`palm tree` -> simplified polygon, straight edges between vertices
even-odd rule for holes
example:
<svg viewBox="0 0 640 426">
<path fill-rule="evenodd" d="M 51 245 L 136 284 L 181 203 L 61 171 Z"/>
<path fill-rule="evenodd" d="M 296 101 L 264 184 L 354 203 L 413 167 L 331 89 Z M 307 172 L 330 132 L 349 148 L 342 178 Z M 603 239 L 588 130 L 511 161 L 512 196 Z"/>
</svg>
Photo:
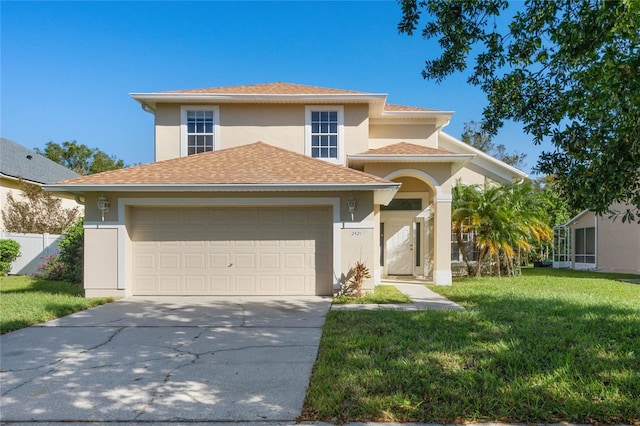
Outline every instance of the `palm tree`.
<svg viewBox="0 0 640 426">
<path fill-rule="evenodd" d="M 519 271 L 520 253 L 522 249 L 527 250 L 531 248 L 531 240 L 551 239 L 552 230 L 548 223 L 548 210 L 543 202 L 544 198 L 537 194 L 530 183 L 523 183 L 507 186 L 499 186 L 486 183 L 483 187 L 476 185 L 456 185 L 453 190 L 452 217 L 452 231 L 455 235 L 469 273 L 477 276 L 481 276 L 482 266 L 486 259 L 495 259 L 497 275 L 501 275 L 501 262 L 505 267 L 508 275 L 515 275 Z M 479 255 L 474 269 L 470 261 L 466 248 L 462 242 L 462 232 L 475 231 Z M 513 260 L 517 260 L 516 267 Z"/>
</svg>

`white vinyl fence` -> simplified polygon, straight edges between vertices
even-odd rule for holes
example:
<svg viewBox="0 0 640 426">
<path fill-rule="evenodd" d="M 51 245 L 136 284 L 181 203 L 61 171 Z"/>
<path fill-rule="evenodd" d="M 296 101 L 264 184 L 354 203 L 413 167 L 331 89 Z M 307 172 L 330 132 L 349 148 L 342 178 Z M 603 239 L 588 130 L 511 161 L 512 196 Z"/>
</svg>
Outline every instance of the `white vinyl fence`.
<svg viewBox="0 0 640 426">
<path fill-rule="evenodd" d="M 42 234 L 12 233 L 4 231 L 0 233 L 0 239 L 10 239 L 20 243 L 20 255 L 12 264 L 10 274 L 34 274 L 38 266 L 44 261 L 45 257 L 58 253 L 58 242 L 63 235 Z"/>
</svg>

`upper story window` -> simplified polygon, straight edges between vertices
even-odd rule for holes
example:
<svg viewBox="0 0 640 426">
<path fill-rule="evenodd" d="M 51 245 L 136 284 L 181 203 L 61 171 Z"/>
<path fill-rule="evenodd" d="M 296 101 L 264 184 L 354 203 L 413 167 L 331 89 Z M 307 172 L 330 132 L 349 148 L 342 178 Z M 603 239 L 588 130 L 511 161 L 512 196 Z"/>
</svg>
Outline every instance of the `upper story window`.
<svg viewBox="0 0 640 426">
<path fill-rule="evenodd" d="M 316 158 L 342 164 L 344 161 L 344 143 L 343 139 L 344 115 L 344 111 L 342 106 L 306 106 L 306 113 L 305 134 L 306 144 L 305 151 L 307 155 Z"/>
<path fill-rule="evenodd" d="M 183 156 L 196 154 L 215 150 L 217 146 L 219 115 L 218 107 L 185 106 L 181 108 L 181 155 Z"/>
</svg>

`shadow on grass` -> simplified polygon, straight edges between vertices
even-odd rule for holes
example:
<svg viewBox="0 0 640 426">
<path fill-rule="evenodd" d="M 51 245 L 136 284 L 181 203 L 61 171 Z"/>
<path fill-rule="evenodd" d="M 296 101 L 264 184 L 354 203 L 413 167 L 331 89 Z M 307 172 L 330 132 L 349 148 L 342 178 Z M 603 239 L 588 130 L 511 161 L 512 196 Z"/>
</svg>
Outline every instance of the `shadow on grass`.
<svg viewBox="0 0 640 426">
<path fill-rule="evenodd" d="M 374 421 L 461 422 L 465 421 L 611 423 L 640 424 L 640 309 L 595 303 L 583 304 L 565 300 L 541 299 L 529 296 L 472 294 L 459 301 L 475 307 L 462 312 L 331 312 L 328 318 L 318 360 L 307 396 L 305 411 L 311 419 L 338 421 L 370 420 Z"/>
</svg>

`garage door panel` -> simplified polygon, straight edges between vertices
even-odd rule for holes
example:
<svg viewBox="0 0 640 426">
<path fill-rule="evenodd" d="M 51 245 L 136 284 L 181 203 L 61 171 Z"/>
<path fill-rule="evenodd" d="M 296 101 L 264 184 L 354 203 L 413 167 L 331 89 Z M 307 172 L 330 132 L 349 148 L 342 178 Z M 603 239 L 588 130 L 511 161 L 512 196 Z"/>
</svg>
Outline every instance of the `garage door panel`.
<svg viewBox="0 0 640 426">
<path fill-rule="evenodd" d="M 209 275 L 208 280 L 207 294 L 232 294 L 232 280 L 230 275 L 217 274 L 214 276 Z"/>
<path fill-rule="evenodd" d="M 294 293 L 303 294 L 308 292 L 307 286 L 305 284 L 307 277 L 302 274 L 298 275 L 288 275 L 284 277 L 284 283 L 283 290 L 288 293 Z"/>
<path fill-rule="evenodd" d="M 134 254 L 134 262 L 138 269 L 156 269 L 157 266 L 155 253 L 139 252 Z"/>
<path fill-rule="evenodd" d="M 182 264 L 181 260 L 182 254 L 181 252 L 164 252 L 159 254 L 158 263 L 158 268 L 162 270 L 169 270 L 169 271 L 181 269 Z"/>
<path fill-rule="evenodd" d="M 256 294 L 270 295 L 283 294 L 299 295 L 308 294 L 332 294 L 332 230 L 330 208 L 269 208 L 134 208 L 132 225 L 134 286 L 133 294 L 143 295 L 162 294 L 209 295 Z"/>
<path fill-rule="evenodd" d="M 235 258 L 235 262 L 233 262 L 233 268 L 239 269 L 243 269 L 256 270 L 256 254 L 252 252 L 253 253 L 236 253 Z"/>
<path fill-rule="evenodd" d="M 280 285 L 281 277 L 278 275 L 262 275 L 258 283 L 259 287 L 257 290 L 258 293 L 267 294 L 280 294 Z"/>
<path fill-rule="evenodd" d="M 158 277 L 158 293 L 163 294 L 178 294 L 182 293 L 181 284 L 181 275 L 162 275 Z"/>
<path fill-rule="evenodd" d="M 305 261 L 305 257 L 306 257 L 305 253 L 287 253 L 283 255 L 284 259 L 284 266 L 285 270 L 295 270 L 306 269 L 307 266 Z"/>
<path fill-rule="evenodd" d="M 271 270 L 280 270 L 281 266 L 281 260 L 280 262 L 281 254 L 279 253 L 271 253 L 260 252 L 258 255 L 258 268 L 262 270 L 270 269 Z"/>
<path fill-rule="evenodd" d="M 248 294 L 252 294 L 256 292 L 256 275 L 250 275 L 244 274 L 246 275 L 235 275 L 235 288 L 239 293 Z"/>
<path fill-rule="evenodd" d="M 145 294 L 152 294 L 157 293 L 157 276 L 153 275 L 147 275 L 139 274 L 136 278 L 135 287 L 136 285 L 136 290 Z"/>
<path fill-rule="evenodd" d="M 232 258 L 230 253 L 209 253 L 209 264 L 212 269 L 219 270 L 227 270 L 230 264 L 232 264 Z"/>
<path fill-rule="evenodd" d="M 185 284 L 184 289 L 185 293 L 194 294 L 205 294 L 207 290 L 207 278 L 205 274 L 200 275 L 186 275 L 184 278 L 184 282 Z"/>
<path fill-rule="evenodd" d="M 206 267 L 207 263 L 206 254 L 202 252 L 193 253 L 191 252 L 185 252 L 184 255 L 184 264 L 186 268 L 190 270 L 197 269 L 201 269 L 206 271 Z"/>
</svg>

